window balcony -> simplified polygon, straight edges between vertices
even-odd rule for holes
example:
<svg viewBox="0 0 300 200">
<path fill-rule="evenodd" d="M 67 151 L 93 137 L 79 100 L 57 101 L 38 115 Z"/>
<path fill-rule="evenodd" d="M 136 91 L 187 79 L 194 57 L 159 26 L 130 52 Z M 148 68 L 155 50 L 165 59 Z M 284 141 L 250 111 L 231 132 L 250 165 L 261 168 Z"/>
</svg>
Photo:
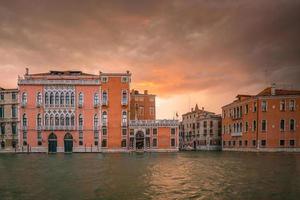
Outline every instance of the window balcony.
<svg viewBox="0 0 300 200">
<path fill-rule="evenodd" d="M 21 102 L 21 107 L 24 108 L 27 106 L 27 102 Z"/>
<path fill-rule="evenodd" d="M 98 102 L 94 102 L 94 108 L 98 108 L 100 105 L 100 103 Z"/>
<path fill-rule="evenodd" d="M 36 102 L 36 107 L 38 108 L 42 107 L 42 102 Z"/>
<path fill-rule="evenodd" d="M 78 105 L 79 108 L 82 108 L 83 106 L 83 102 L 79 102 Z"/>
<path fill-rule="evenodd" d="M 104 106 L 108 106 L 108 100 L 107 99 L 103 99 L 102 102 L 103 107 Z"/>
<path fill-rule="evenodd" d="M 128 100 L 126 99 L 122 99 L 121 104 L 124 106 L 128 105 Z"/>
</svg>

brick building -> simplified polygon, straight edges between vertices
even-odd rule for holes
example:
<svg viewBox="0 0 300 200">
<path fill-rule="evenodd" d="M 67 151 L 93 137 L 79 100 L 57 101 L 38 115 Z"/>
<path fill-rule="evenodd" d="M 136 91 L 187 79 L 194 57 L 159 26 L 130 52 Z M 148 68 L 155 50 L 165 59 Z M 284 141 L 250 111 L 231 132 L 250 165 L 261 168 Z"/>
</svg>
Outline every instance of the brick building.
<svg viewBox="0 0 300 200">
<path fill-rule="evenodd" d="M 299 151 L 300 149 L 300 97 L 300 91 L 292 90 L 277 89 L 275 85 L 272 86 L 265 89 L 256 95 L 238 95 L 236 100 L 222 108 L 223 115 L 222 120 L 223 131 L 222 135 L 223 141 L 223 150 L 257 151 Z"/>
<path fill-rule="evenodd" d="M 16 89 L 6 89 L 0 88 L 0 142 L 0 151 L 12 150 L 17 146 L 18 140 L 18 129 L 17 131 L 18 123 L 18 90 Z"/>
<path fill-rule="evenodd" d="M 152 94 L 148 94 L 148 91 L 146 90 L 145 89 L 144 93 L 138 93 L 140 92 L 136 90 L 132 90 L 130 94 L 130 119 L 133 120 L 155 120 L 156 118 L 156 113 L 155 98 L 156 96 Z"/>
<path fill-rule="evenodd" d="M 80 71 L 50 71 L 49 73 L 29 74 L 28 68 L 26 74 L 18 80 L 18 85 L 20 93 L 19 98 L 20 104 L 19 108 L 20 116 L 20 139 L 21 151 L 44 152 L 94 152 L 117 151 L 147 150 L 151 151 L 178 150 L 178 126 L 176 121 L 135 121 L 131 122 L 129 119 L 130 103 L 130 97 L 129 93 L 130 89 L 131 75 L 128 70 L 126 73 L 111 73 L 87 74 Z M 151 139 L 148 146 L 148 138 Z"/>
<path fill-rule="evenodd" d="M 180 124 L 180 149 L 191 150 L 191 149 L 198 150 L 221 150 L 221 116 L 216 114 L 212 112 L 205 111 L 204 108 L 199 109 L 197 103 L 194 109 L 192 107 L 191 111 L 182 115 L 182 121 Z"/>
</svg>

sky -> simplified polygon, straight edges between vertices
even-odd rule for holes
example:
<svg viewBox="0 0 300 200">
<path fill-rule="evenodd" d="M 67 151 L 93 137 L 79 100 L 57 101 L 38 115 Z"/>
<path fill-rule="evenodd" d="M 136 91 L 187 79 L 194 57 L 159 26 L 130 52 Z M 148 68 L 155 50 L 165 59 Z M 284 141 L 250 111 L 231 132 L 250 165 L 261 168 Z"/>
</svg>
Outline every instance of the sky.
<svg viewBox="0 0 300 200">
<path fill-rule="evenodd" d="M 255 94 L 274 83 L 279 87 L 286 88 L 300 89 L 300 0 L 294 0 L 283 1 L 277 0 L 224 0 L 220 1 L 196 0 L 169 1 L 143 0 L 116 1 L 64 0 L 23 0 L 0 1 L 0 86 L 6 88 L 17 87 L 17 76 L 25 74 L 25 68 L 29 67 L 30 73 L 37 73 L 53 70 L 81 70 L 87 73 L 110 72 L 124 72 L 129 69 L 132 73 L 132 89 L 146 90 L 157 95 L 157 118 L 173 118 L 176 112 L 180 115 L 189 111 L 197 102 L 199 107 L 217 113 L 221 113 L 221 107 L 233 101 L 237 94 Z"/>
</svg>

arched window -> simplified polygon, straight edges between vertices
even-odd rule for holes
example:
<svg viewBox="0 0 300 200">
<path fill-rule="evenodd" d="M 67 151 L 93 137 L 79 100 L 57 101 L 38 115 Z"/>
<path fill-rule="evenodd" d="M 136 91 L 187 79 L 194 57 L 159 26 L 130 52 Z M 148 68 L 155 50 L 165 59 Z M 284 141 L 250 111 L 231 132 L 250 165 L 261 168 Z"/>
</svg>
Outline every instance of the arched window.
<svg viewBox="0 0 300 200">
<path fill-rule="evenodd" d="M 102 121 L 103 125 L 105 125 L 106 127 L 107 123 L 107 113 L 108 112 L 104 111 L 102 113 Z"/>
<path fill-rule="evenodd" d="M 54 126 L 54 115 L 52 113 L 50 116 L 50 126 Z"/>
<path fill-rule="evenodd" d="M 69 114 L 66 114 L 66 118 L 65 122 L 66 126 L 70 126 L 70 119 Z"/>
<path fill-rule="evenodd" d="M 59 94 L 60 93 L 56 92 L 55 97 L 55 105 L 58 106 L 59 104 Z"/>
<path fill-rule="evenodd" d="M 83 104 L 83 94 L 84 93 L 80 92 L 78 98 L 78 103 L 81 107 Z"/>
<path fill-rule="evenodd" d="M 57 113 L 55 116 L 55 126 L 59 126 L 59 115 Z"/>
<path fill-rule="evenodd" d="M 127 113 L 128 112 L 124 111 L 122 113 L 122 125 L 126 125 L 127 123 Z"/>
<path fill-rule="evenodd" d="M 71 105 L 74 106 L 75 102 L 74 92 L 72 92 L 71 95 Z"/>
<path fill-rule="evenodd" d="M 74 126 L 75 124 L 75 117 L 73 113 L 71 116 L 71 126 Z"/>
<path fill-rule="evenodd" d="M 40 105 L 41 103 L 42 105 L 42 96 L 41 92 L 38 92 L 37 95 L 36 99 L 36 103 Z"/>
<path fill-rule="evenodd" d="M 240 124 L 240 131 L 238 132 L 242 132 L 243 126 L 242 125 L 242 121 Z"/>
<path fill-rule="evenodd" d="M 63 126 L 64 126 L 64 115 L 62 113 L 60 116 L 60 125 Z"/>
<path fill-rule="evenodd" d="M 295 120 L 294 119 L 290 119 L 290 131 L 295 131 L 295 126 L 296 128 L 295 124 Z"/>
<path fill-rule="evenodd" d="M 24 92 L 22 94 L 22 103 L 25 104 L 27 103 L 27 94 L 28 93 Z"/>
<path fill-rule="evenodd" d="M 67 107 L 70 103 L 70 96 L 68 92 L 66 94 L 66 98 L 65 103 Z"/>
<path fill-rule="evenodd" d="M 102 94 L 102 100 L 103 104 L 105 104 L 106 105 L 108 100 L 107 96 L 107 92 L 105 91 L 103 91 Z"/>
<path fill-rule="evenodd" d="M 127 90 L 123 90 L 122 93 L 122 105 L 126 105 L 128 103 L 127 99 L 128 101 L 127 97 L 128 95 L 127 94 Z"/>
<path fill-rule="evenodd" d="M 63 106 L 64 106 L 64 94 L 65 93 L 61 92 L 60 97 L 60 105 Z"/>
<path fill-rule="evenodd" d="M 47 91 L 45 94 L 45 104 L 48 105 L 49 103 L 49 93 Z"/>
<path fill-rule="evenodd" d="M 49 126 L 49 115 L 47 114 L 45 114 L 45 126 Z"/>
<path fill-rule="evenodd" d="M 54 95 L 52 91 L 50 94 L 50 105 L 53 105 L 54 103 Z"/>
<path fill-rule="evenodd" d="M 27 127 L 28 123 L 27 125 L 27 117 L 25 113 L 24 112 L 22 120 L 23 126 L 23 127 Z"/>
<path fill-rule="evenodd" d="M 94 96 L 94 105 L 98 105 L 99 103 L 99 97 L 98 93 L 95 93 Z"/>
<path fill-rule="evenodd" d="M 79 114 L 78 121 L 78 126 L 81 127 L 83 126 L 83 118 L 82 114 Z"/>
<path fill-rule="evenodd" d="M 38 114 L 37 117 L 37 122 L 36 123 L 39 128 L 40 126 L 41 128 L 42 124 L 41 114 Z"/>
<path fill-rule="evenodd" d="M 94 117 L 94 128 L 97 129 L 99 125 L 99 122 L 97 114 L 95 114 Z"/>
</svg>

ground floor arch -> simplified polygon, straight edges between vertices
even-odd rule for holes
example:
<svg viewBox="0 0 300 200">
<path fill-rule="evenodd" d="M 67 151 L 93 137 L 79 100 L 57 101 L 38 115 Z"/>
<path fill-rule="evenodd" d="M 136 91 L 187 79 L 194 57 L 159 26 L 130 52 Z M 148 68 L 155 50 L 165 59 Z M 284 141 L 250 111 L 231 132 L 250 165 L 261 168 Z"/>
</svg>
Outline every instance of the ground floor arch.
<svg viewBox="0 0 300 200">
<path fill-rule="evenodd" d="M 65 153 L 69 153 L 73 152 L 73 137 L 70 133 L 66 133 L 64 137 L 64 151 Z"/>
<path fill-rule="evenodd" d="M 51 133 L 48 138 L 48 152 L 51 153 L 56 153 L 57 151 L 57 136 L 53 133 Z"/>
</svg>

